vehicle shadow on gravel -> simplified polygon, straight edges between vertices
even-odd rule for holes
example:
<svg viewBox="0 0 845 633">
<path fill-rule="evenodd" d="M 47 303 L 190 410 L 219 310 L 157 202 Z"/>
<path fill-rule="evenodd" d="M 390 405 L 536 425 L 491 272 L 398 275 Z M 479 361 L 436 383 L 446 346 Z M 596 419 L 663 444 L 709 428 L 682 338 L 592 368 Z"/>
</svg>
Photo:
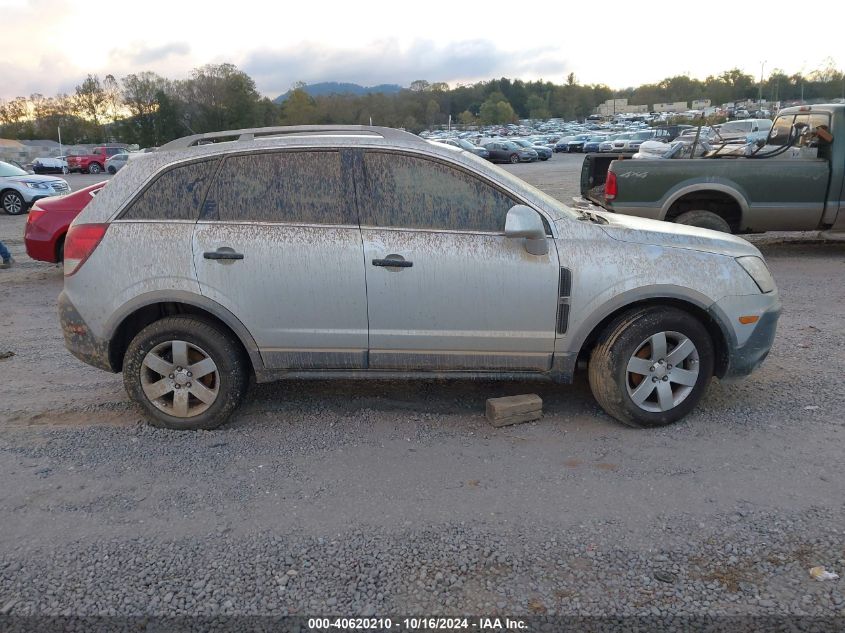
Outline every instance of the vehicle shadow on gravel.
<svg viewBox="0 0 845 633">
<path fill-rule="evenodd" d="M 543 400 L 544 414 L 592 414 L 599 411 L 585 379 L 577 380 L 574 385 L 562 385 L 537 381 L 516 382 L 479 380 L 316 380 L 284 381 L 254 386 L 245 404 L 253 411 L 282 411 L 316 406 L 345 413 L 366 409 L 380 411 L 411 411 L 425 413 L 449 414 L 484 413 L 487 399 L 523 394 L 538 394 Z"/>
</svg>

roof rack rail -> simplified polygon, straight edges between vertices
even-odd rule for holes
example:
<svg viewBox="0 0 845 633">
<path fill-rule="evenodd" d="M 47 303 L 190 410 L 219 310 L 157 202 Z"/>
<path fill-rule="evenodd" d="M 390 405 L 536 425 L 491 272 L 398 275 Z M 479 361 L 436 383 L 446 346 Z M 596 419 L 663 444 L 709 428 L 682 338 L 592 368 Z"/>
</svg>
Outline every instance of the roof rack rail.
<svg viewBox="0 0 845 633">
<path fill-rule="evenodd" d="M 179 138 L 162 145 L 158 150 L 182 149 L 209 143 L 224 139 L 239 142 L 252 141 L 262 137 L 278 137 L 287 135 L 306 134 L 322 135 L 327 134 L 350 133 L 367 133 L 389 140 L 424 142 L 421 138 L 409 132 L 394 128 L 375 126 L 353 125 L 302 125 L 300 126 L 280 126 L 231 130 L 197 134 Z"/>
</svg>

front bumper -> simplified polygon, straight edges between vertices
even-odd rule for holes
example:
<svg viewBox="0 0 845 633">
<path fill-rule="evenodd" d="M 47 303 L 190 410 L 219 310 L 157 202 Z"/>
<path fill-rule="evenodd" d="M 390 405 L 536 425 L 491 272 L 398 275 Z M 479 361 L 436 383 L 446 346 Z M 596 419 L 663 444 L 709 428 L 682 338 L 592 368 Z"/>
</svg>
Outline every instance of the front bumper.
<svg viewBox="0 0 845 633">
<path fill-rule="evenodd" d="M 776 291 L 768 295 L 760 295 L 740 308 L 738 304 L 744 303 L 740 297 L 730 297 L 715 304 L 708 310 L 711 316 L 720 326 L 727 342 L 727 346 L 721 367 L 717 367 L 717 374 L 721 379 L 730 381 L 749 375 L 761 365 L 769 353 L 775 337 L 777 322 L 782 310 L 782 306 Z M 752 325 L 740 325 L 738 319 L 741 314 L 753 314 L 759 316 L 758 321 Z"/>
<path fill-rule="evenodd" d="M 98 338 L 92 335 L 87 325 L 63 290 L 58 299 L 59 317 L 64 336 L 66 348 L 77 358 L 90 365 L 111 372 L 116 372 L 110 363 L 109 348 L 109 342 Z"/>
</svg>

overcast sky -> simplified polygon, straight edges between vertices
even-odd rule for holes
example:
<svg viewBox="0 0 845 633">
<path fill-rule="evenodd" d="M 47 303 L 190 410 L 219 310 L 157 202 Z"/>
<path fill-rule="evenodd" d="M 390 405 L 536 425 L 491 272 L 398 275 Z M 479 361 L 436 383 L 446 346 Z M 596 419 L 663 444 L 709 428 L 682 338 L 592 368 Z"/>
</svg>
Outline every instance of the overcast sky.
<svg viewBox="0 0 845 633">
<path fill-rule="evenodd" d="M 288 90 L 294 82 L 346 81 L 365 85 L 396 83 L 406 86 L 416 78 L 457 84 L 501 77 L 547 80 L 562 84 L 571 71 L 581 83 L 603 83 L 617 89 L 680 74 L 701 78 L 736 66 L 758 78 L 765 60 L 765 74 L 778 67 L 788 73 L 812 71 L 831 56 L 839 69 L 845 68 L 845 47 L 837 31 L 825 32 L 827 25 L 845 25 L 845 3 L 825 0 L 776 11 L 767 14 L 760 3 L 721 3 L 618 1 L 472 1 L 382 2 L 325 0 L 295 3 L 246 0 L 143 0 L 139 2 L 89 2 L 57 0 L 0 0 L 0 99 L 38 92 L 47 95 L 71 91 L 89 73 L 120 76 L 148 69 L 173 79 L 187 77 L 191 69 L 207 63 L 232 62 L 252 76 L 262 94 L 273 97 Z"/>
</svg>

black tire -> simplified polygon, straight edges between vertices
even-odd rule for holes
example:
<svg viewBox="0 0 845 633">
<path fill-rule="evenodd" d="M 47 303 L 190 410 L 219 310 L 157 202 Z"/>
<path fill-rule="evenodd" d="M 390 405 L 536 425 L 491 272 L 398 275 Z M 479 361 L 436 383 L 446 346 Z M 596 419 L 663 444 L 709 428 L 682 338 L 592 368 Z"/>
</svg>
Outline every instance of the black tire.
<svg viewBox="0 0 845 633">
<path fill-rule="evenodd" d="M 21 215 L 27 212 L 28 206 L 21 194 L 13 190 L 9 190 L 2 193 L 0 197 L 0 204 L 7 215 Z"/>
<path fill-rule="evenodd" d="M 518 154 L 511 154 L 509 157 L 509 161 L 511 164 L 515 164 L 519 162 L 519 158 Z"/>
<path fill-rule="evenodd" d="M 588 370 L 589 381 L 592 393 L 599 404 L 608 414 L 627 425 L 639 428 L 650 428 L 668 425 L 684 417 L 698 404 L 712 377 L 714 365 L 714 348 L 710 335 L 702 323 L 692 315 L 677 308 L 661 306 L 634 309 L 613 320 L 602 333 L 592 353 Z M 643 342 L 659 332 L 680 333 L 691 340 L 698 355 L 696 363 L 698 374 L 693 387 L 676 406 L 664 411 L 655 412 L 644 410 L 633 401 L 629 392 L 629 379 L 628 364 Z"/>
<path fill-rule="evenodd" d="M 102 167 L 97 163 L 91 163 L 88 168 L 88 172 L 91 174 L 96 174 L 94 175 L 101 173 L 102 169 Z"/>
<path fill-rule="evenodd" d="M 228 333 L 212 322 L 196 316 L 181 315 L 163 318 L 146 327 L 133 338 L 126 351 L 123 367 L 124 385 L 130 397 L 142 406 L 150 423 L 156 427 L 180 430 L 214 429 L 224 424 L 243 399 L 248 387 L 249 373 L 246 359 L 238 342 Z M 180 340 L 201 348 L 216 365 L 215 376 L 217 395 L 212 404 L 204 411 L 192 417 L 180 417 L 168 414 L 153 403 L 147 396 L 142 385 L 142 371 L 150 371 L 142 364 L 148 353 L 158 346 L 173 340 Z"/>
<path fill-rule="evenodd" d="M 683 213 L 673 220 L 675 223 L 693 226 L 717 231 L 727 233 L 732 233 L 731 228 L 726 220 L 713 212 L 705 210 L 692 210 Z"/>
<path fill-rule="evenodd" d="M 58 264 L 63 264 L 64 258 L 65 235 L 61 237 L 58 243 L 56 251 L 57 260 L 56 260 Z"/>
<path fill-rule="evenodd" d="M 116 174 L 117 169 L 113 166 L 109 166 L 107 170 L 109 174 L 113 175 Z"/>
</svg>

